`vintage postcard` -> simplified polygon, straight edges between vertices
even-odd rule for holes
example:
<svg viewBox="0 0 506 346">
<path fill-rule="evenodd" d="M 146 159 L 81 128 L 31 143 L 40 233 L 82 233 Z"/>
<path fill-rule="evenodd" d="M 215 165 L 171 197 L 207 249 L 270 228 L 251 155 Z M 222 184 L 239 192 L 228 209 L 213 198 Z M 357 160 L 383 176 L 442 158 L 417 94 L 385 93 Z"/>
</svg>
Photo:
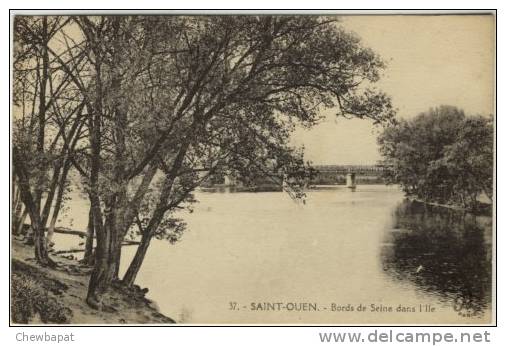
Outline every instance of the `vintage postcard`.
<svg viewBox="0 0 506 346">
<path fill-rule="evenodd" d="M 12 16 L 11 95 L 11 239 L 10 316 L 12 324 L 117 324 L 376 325 L 491 325 L 495 323 L 495 13 L 337 13 L 256 13 L 247 14 L 165 13 L 144 15 L 139 13 L 101 14 L 52 13 L 41 15 L 18 13 Z"/>
</svg>

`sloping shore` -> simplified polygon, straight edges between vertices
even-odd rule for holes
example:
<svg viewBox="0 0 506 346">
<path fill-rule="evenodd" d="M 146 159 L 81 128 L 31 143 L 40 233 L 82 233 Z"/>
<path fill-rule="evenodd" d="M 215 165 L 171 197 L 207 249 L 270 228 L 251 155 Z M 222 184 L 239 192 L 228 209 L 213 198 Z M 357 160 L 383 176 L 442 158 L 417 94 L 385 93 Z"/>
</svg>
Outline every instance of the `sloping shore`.
<svg viewBox="0 0 506 346">
<path fill-rule="evenodd" d="M 98 311 L 91 308 L 85 303 L 89 275 L 91 268 L 80 265 L 77 261 L 59 257 L 53 257 L 59 263 L 56 269 L 43 268 L 37 265 L 33 258 L 33 248 L 25 245 L 19 240 L 13 239 L 11 247 L 12 260 L 11 265 L 11 322 L 18 324 L 47 324 L 59 324 L 63 323 L 74 324 L 165 324 L 174 323 L 173 320 L 159 313 L 155 303 L 145 298 L 139 290 L 135 293 L 121 290 L 114 288 L 110 289 L 105 298 L 110 307 L 110 311 Z"/>
</svg>

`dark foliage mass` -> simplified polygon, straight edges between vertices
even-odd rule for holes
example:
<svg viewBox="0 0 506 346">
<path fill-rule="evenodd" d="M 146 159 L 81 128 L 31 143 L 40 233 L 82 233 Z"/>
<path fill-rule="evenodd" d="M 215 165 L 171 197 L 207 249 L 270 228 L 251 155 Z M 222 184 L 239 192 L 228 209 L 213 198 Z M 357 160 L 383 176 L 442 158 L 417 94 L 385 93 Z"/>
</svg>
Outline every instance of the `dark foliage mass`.
<svg viewBox="0 0 506 346">
<path fill-rule="evenodd" d="M 424 201 L 458 205 L 467 208 L 478 208 L 480 194 L 485 194 L 491 201 L 493 197 L 494 133 L 492 117 L 476 116 L 466 116 L 463 111 L 451 106 L 442 106 L 430 110 L 417 116 L 411 120 L 402 120 L 392 126 L 386 128 L 378 140 L 381 152 L 385 159 L 382 163 L 387 168 L 386 177 L 390 183 L 400 183 L 405 192 Z"/>
</svg>

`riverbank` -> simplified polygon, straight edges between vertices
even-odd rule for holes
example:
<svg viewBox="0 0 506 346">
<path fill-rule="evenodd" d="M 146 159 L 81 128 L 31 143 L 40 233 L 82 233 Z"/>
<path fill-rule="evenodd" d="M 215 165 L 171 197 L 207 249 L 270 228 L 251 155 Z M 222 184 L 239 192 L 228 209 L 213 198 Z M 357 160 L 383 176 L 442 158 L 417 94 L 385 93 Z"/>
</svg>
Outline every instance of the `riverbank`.
<svg viewBox="0 0 506 346">
<path fill-rule="evenodd" d="M 462 212 L 471 213 L 477 215 L 492 216 L 493 212 L 492 207 L 493 209 L 493 204 L 490 202 L 485 202 L 479 201 L 477 207 L 473 208 L 475 209 L 466 208 L 457 205 L 437 203 L 438 202 L 431 202 L 427 201 L 411 196 L 407 196 L 406 199 L 412 202 L 443 208 L 449 209 Z"/>
<path fill-rule="evenodd" d="M 75 260 L 70 260 L 57 255 L 52 258 L 58 263 L 57 269 L 44 268 L 37 265 L 33 258 L 33 248 L 24 244 L 17 239 L 13 239 L 11 247 L 11 322 L 18 324 L 60 324 L 64 323 L 73 324 L 164 324 L 175 323 L 172 319 L 161 314 L 155 303 L 144 297 L 145 291 L 128 292 L 112 287 L 105 297 L 110 306 L 109 311 L 98 311 L 91 308 L 85 303 L 88 282 L 91 268 L 80 264 Z"/>
</svg>

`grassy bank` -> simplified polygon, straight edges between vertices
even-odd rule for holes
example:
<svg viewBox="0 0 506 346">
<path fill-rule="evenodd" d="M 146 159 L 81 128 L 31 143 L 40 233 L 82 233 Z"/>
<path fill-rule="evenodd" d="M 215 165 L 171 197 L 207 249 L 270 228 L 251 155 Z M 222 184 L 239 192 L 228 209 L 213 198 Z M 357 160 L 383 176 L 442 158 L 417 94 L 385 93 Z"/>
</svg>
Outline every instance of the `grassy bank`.
<svg viewBox="0 0 506 346">
<path fill-rule="evenodd" d="M 144 293 L 139 289 L 135 291 L 126 291 L 116 288 L 112 288 L 105 298 L 110 307 L 109 311 L 98 311 L 91 308 L 84 302 L 91 268 L 80 265 L 77 261 L 55 256 L 59 266 L 55 269 L 43 268 L 37 265 L 33 259 L 33 249 L 14 238 L 12 245 L 11 282 L 11 319 L 13 323 L 20 324 L 60 324 L 64 323 L 75 324 L 149 324 L 174 323 L 173 320 L 159 313 L 155 304 L 144 297 Z"/>
</svg>

